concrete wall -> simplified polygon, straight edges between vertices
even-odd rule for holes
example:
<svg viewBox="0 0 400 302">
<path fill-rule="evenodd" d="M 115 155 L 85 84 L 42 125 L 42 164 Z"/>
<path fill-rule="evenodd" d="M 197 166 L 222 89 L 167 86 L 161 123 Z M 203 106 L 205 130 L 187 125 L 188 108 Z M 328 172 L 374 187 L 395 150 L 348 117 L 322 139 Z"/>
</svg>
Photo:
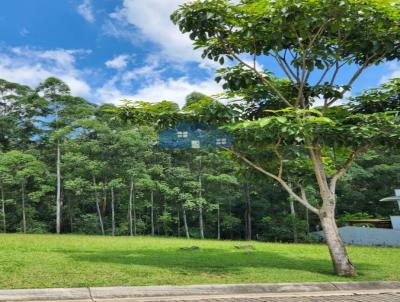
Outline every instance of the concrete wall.
<svg viewBox="0 0 400 302">
<path fill-rule="evenodd" d="M 400 216 L 392 216 L 390 217 L 391 219 L 392 226 L 394 230 L 399 230 L 400 232 Z"/>
<path fill-rule="evenodd" d="M 347 226 L 339 228 L 340 235 L 342 239 L 345 243 L 353 245 L 368 246 L 393 246 L 400 247 L 400 230 L 387 229 L 379 228 L 372 228 Z M 316 235 L 323 239 L 323 232 L 315 232 Z"/>
</svg>

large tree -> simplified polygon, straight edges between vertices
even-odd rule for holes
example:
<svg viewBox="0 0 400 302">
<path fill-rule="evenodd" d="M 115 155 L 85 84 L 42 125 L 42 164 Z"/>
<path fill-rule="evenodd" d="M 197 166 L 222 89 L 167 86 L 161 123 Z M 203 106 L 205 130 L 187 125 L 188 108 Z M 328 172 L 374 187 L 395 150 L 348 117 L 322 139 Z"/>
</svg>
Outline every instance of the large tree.
<svg viewBox="0 0 400 302">
<path fill-rule="evenodd" d="M 30 185 L 36 188 L 38 183 L 40 183 L 46 175 L 46 165 L 30 154 L 21 152 L 21 151 L 12 150 L 6 153 L 0 153 L 0 171 L 6 176 L 2 183 L 2 193 L 4 197 L 4 189 L 3 190 L 4 183 L 18 187 L 20 191 L 22 220 L 22 228 L 23 233 L 26 233 L 28 228 L 27 223 L 28 218 L 27 215 L 27 202 L 29 197 L 33 200 L 38 199 L 44 194 L 40 188 L 34 192 L 27 194 L 27 187 Z M 4 208 L 4 198 L 2 196 L 3 210 L 3 215 L 5 215 Z"/>
<path fill-rule="evenodd" d="M 268 0 L 199 0 L 182 5 L 172 16 L 173 22 L 194 41 L 195 47 L 203 49 L 203 57 L 224 63 L 229 60 L 239 63 L 219 70 L 217 81 L 224 81 L 224 87 L 230 95 L 239 97 L 242 101 L 241 122 L 232 127 L 237 143 L 236 149 L 230 150 L 245 162 L 267 176 L 275 180 L 296 200 L 319 217 L 337 276 L 351 276 L 356 274 L 356 270 L 350 260 L 337 228 L 335 217 L 337 181 L 342 177 L 357 157 L 372 145 L 398 140 L 398 122 L 394 114 L 379 112 L 368 114 L 349 106 L 335 107 L 367 68 L 383 62 L 400 58 L 400 3 L 387 0 L 370 0 L 366 1 L 346 0 L 341 1 L 329 0 L 316 1 Z M 311 204 L 304 189 L 306 185 L 315 185 L 319 190 L 320 205 Z M 272 156 L 276 157 L 276 166 L 268 163 Z M 318 102 L 322 106 L 318 109 L 312 108 Z M 264 155 L 264 161 L 256 161 Z M 280 73 L 272 73 L 279 68 Z"/>
<path fill-rule="evenodd" d="M 61 233 L 62 201 L 62 174 L 61 168 L 62 152 L 61 148 L 62 142 L 65 136 L 65 132 L 63 128 L 77 120 L 82 118 L 91 116 L 94 112 L 94 105 L 79 97 L 70 96 L 70 88 L 62 81 L 54 77 L 50 77 L 40 84 L 35 91 L 47 102 L 49 115 L 45 123 L 49 130 L 49 141 L 55 146 L 56 156 L 56 177 L 57 181 L 56 192 L 56 232 Z"/>
<path fill-rule="evenodd" d="M 46 113 L 46 104 L 33 90 L 26 86 L 0 79 L 0 149 L 6 151 L 13 148 L 26 149 L 30 147 L 35 136 L 36 135 L 41 132 L 38 126 L 39 117 Z"/>
</svg>

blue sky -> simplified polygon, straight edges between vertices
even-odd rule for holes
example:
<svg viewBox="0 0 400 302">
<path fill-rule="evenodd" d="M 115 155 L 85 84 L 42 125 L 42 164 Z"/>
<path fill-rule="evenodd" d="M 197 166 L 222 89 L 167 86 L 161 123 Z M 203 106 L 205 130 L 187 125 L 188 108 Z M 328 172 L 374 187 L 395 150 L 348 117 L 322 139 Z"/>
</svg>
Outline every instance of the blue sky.
<svg viewBox="0 0 400 302">
<path fill-rule="evenodd" d="M 0 78 L 29 85 L 33 87 L 49 76 L 59 77 L 71 87 L 72 93 L 97 103 L 111 102 L 116 103 L 122 99 L 137 99 L 149 101 L 158 101 L 166 99 L 182 104 L 186 95 L 194 90 L 209 94 L 221 92 L 221 87 L 213 81 L 213 73 L 217 66 L 212 62 L 202 60 L 198 51 L 193 51 L 191 41 L 170 22 L 169 16 L 184 0 L 1 0 L 0 5 Z M 391 77 L 400 76 L 400 66 L 398 62 L 391 62 L 378 67 L 373 67 L 361 77 L 355 86 L 352 94 L 356 94 L 362 89 L 375 86 Z M 269 62 L 262 62 L 263 66 Z"/>
</svg>

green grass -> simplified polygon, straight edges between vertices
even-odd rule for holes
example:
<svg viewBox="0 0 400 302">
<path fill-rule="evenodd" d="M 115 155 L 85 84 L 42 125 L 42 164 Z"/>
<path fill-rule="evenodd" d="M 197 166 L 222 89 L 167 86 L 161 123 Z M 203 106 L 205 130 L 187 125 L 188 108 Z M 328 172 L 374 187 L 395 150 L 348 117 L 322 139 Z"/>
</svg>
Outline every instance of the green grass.
<svg viewBox="0 0 400 302">
<path fill-rule="evenodd" d="M 255 248 L 252 252 L 234 249 L 235 242 L 206 240 L 200 241 L 177 239 L 142 237 L 131 238 L 127 237 L 65 236 L 47 235 L 7 235 L 0 235 L 0 288 L 71 287 L 133 285 L 186 284 L 242 283 L 298 282 L 323 281 L 400 280 L 400 249 L 392 248 L 348 247 L 351 257 L 358 269 L 360 275 L 350 279 L 333 276 L 327 247 L 323 245 L 283 244 L 252 242 Z M 179 247 L 187 247 L 193 245 L 199 246 L 201 250 L 189 251 L 181 251 Z"/>
</svg>

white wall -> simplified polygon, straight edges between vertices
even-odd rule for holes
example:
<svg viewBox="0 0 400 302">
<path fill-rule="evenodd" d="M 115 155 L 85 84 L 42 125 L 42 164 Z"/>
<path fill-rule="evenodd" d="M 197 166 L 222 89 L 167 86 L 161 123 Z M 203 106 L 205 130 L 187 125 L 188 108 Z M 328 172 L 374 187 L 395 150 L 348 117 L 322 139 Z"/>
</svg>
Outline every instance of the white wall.
<svg viewBox="0 0 400 302">
<path fill-rule="evenodd" d="M 348 244 L 366 246 L 371 246 L 375 245 L 378 246 L 400 246 L 400 230 L 377 228 L 357 227 L 351 226 L 347 226 L 339 228 L 340 235 L 343 241 Z M 315 232 L 316 235 L 323 238 L 323 232 Z"/>
</svg>

